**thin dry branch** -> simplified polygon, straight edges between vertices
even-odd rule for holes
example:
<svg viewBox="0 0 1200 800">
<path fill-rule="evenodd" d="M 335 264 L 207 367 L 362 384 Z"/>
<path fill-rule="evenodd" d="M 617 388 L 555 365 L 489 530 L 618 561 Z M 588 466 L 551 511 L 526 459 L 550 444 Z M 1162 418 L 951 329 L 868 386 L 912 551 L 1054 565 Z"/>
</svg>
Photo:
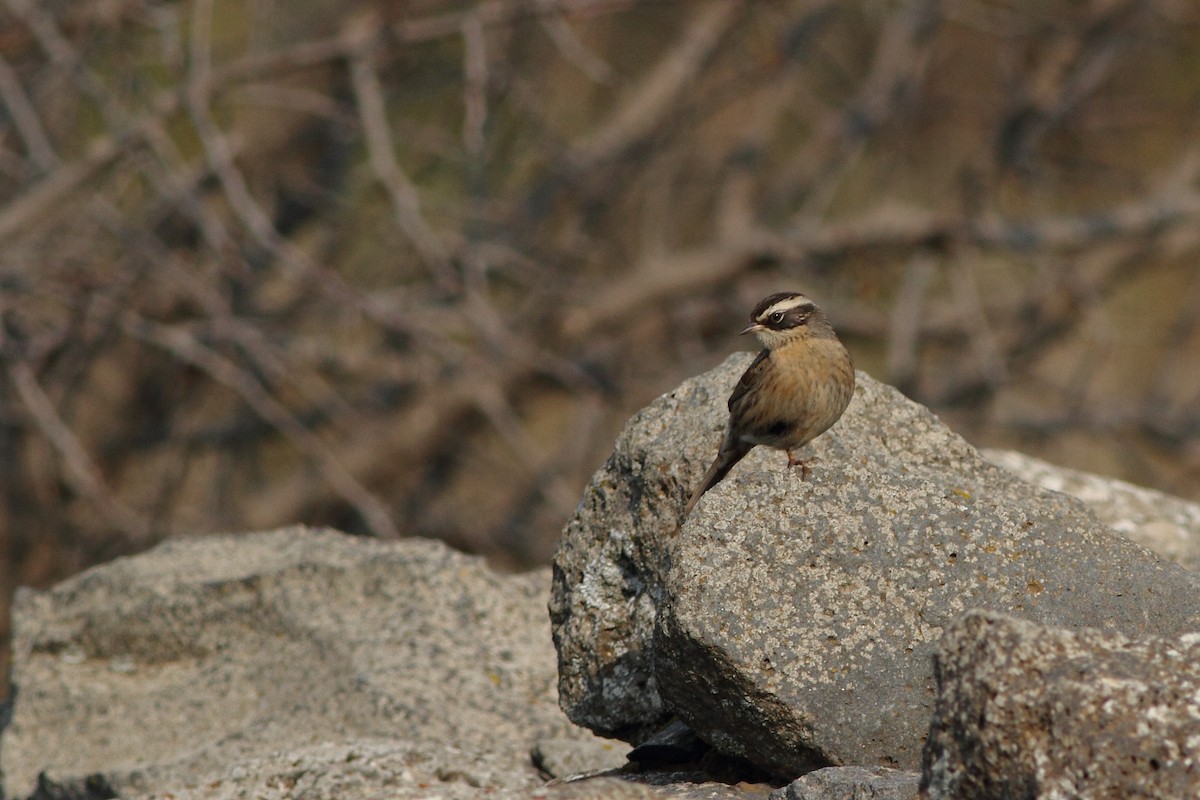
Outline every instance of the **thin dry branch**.
<svg viewBox="0 0 1200 800">
<path fill-rule="evenodd" d="M 628 276 L 588 295 L 589 301 L 570 310 L 563 331 L 573 339 L 602 327 L 608 327 L 668 297 L 686 294 L 734 278 L 747 264 L 768 260 L 796 263 L 815 257 L 842 257 L 863 250 L 907 251 L 924 247 L 967 246 L 1009 252 L 1066 251 L 1079 250 L 1115 240 L 1135 240 L 1200 218 L 1200 193 L 1171 185 L 1168 189 L 1092 214 L 1040 218 L 1032 221 L 999 220 L 993 216 L 966 220 L 915 208 L 885 207 L 848 221 L 784 235 L 761 229 L 685 251 L 650 255 L 633 267 Z"/>
<path fill-rule="evenodd" d="M 551 14 L 564 14 L 576 17 L 600 15 L 626 10 L 645 0 L 542 0 L 532 3 L 527 0 L 492 0 L 492 2 L 482 3 L 468 11 L 459 11 L 416 18 L 407 18 L 394 23 L 393 33 L 403 43 L 425 42 L 459 34 L 466 16 L 478 14 L 482 23 L 487 26 L 510 24 L 520 19 Z"/>
<path fill-rule="evenodd" d="M 448 13 L 400 20 L 391 26 L 391 33 L 400 44 L 418 44 L 461 35 L 466 16 L 476 15 L 485 27 L 503 26 L 527 17 L 568 15 L 577 18 L 619 12 L 646 0 L 552 0 L 531 4 L 526 0 L 494 0 L 469 11 Z M 211 84 L 214 90 L 231 84 L 276 75 L 289 74 L 347 59 L 350 55 L 345 35 L 339 33 L 328 37 L 287 45 L 271 51 L 252 53 L 212 69 Z"/>
<path fill-rule="evenodd" d="M 1098 92 L 1120 66 L 1119 59 L 1136 41 L 1132 18 L 1141 10 L 1138 3 L 1115 3 L 1096 15 L 1105 19 L 1089 19 L 1089 32 L 1076 37 L 1061 37 L 1039 52 L 1038 64 L 1019 66 L 1025 80 L 1026 95 L 1011 114 L 998 143 L 1005 161 L 1025 169 L 1040 141 L 1086 101 Z"/>
<path fill-rule="evenodd" d="M 157 160 L 144 165 L 143 172 L 158 193 L 160 200 L 169 208 L 178 208 L 196 226 L 209 250 L 215 253 L 225 253 L 233 238 L 221 217 L 200 198 L 201 185 L 211 174 L 206 160 L 198 165 L 187 162 L 176 144 L 167 133 L 164 122 L 156 116 L 147 116 L 138 127 L 148 148 Z M 239 142 L 229 142 L 235 159 L 239 152 Z"/>
<path fill-rule="evenodd" d="M 515 462 L 532 478 L 541 482 L 545 492 L 555 509 L 564 516 L 570 513 L 577 503 L 576 491 L 566 485 L 561 475 L 541 473 L 550 458 L 537 445 L 522 424 L 520 418 L 506 398 L 498 394 L 496 384 L 488 383 L 482 386 L 475 399 L 476 406 L 516 456 Z"/>
<path fill-rule="evenodd" d="M 728 280 L 744 268 L 747 258 L 761 251 L 761 246 L 750 237 L 741 241 L 664 254 L 636 268 L 629 279 L 616 281 L 588 295 L 589 301 L 569 309 L 562 323 L 562 333 L 567 339 L 576 341 L 600 329 L 615 325 L 637 311 L 660 302 L 667 297 L 675 297 Z"/>
<path fill-rule="evenodd" d="M 485 129 L 488 111 L 487 104 L 488 62 L 484 24 L 479 13 L 473 13 L 464 18 L 462 34 L 463 44 L 463 98 L 464 114 L 462 139 L 467 156 L 478 162 L 482 156 L 485 144 Z"/>
<path fill-rule="evenodd" d="M 7 0 L 8 5 L 15 15 L 25 20 L 42 48 L 56 65 L 74 65 L 77 61 L 75 50 L 59 29 L 51 13 L 41 4 L 27 0 Z"/>
<path fill-rule="evenodd" d="M 549 9 L 545 16 L 540 20 L 540 24 L 565 60 L 575 66 L 593 82 L 604 85 L 613 85 L 616 81 L 616 75 L 609 63 L 586 47 L 576 34 L 563 14 L 554 9 Z"/>
<path fill-rule="evenodd" d="M 903 390 L 911 387 L 917 376 L 919 350 L 928 307 L 928 289 L 937 272 L 937 262 L 928 253 L 918 252 L 910 259 L 891 310 L 888 331 L 886 361 L 889 379 Z"/>
<path fill-rule="evenodd" d="M 28 363 L 18 360 L 7 360 L 7 369 L 18 396 L 47 441 L 52 445 L 63 461 L 65 480 L 78 494 L 92 502 L 110 525 L 134 540 L 145 540 L 151 532 L 149 523 L 145 518 L 119 501 L 103 479 L 102 475 L 82 443 L 59 414 Z"/>
<path fill-rule="evenodd" d="M 312 431 L 306 427 L 264 386 L 252 375 L 231 361 L 201 344 L 185 329 L 153 323 L 130 312 L 121 317 L 121 329 L 130 336 L 166 350 L 181 361 L 197 367 L 215 381 L 235 392 L 261 418 L 278 431 L 302 453 L 315 464 L 322 478 L 339 495 L 356 509 L 374 535 L 386 538 L 396 538 L 399 534 L 385 505 L 354 477 Z"/>
<path fill-rule="evenodd" d="M 44 51 L 49 55 L 51 63 L 63 74 L 70 77 L 78 87 L 83 95 L 93 101 L 111 130 L 117 132 L 123 131 L 131 115 L 120 106 L 100 75 L 93 70 L 61 30 L 48 4 L 18 0 L 7 0 L 11 9 L 26 22 Z"/>
<path fill-rule="evenodd" d="M 31 159 L 41 173 L 49 172 L 58 162 L 58 158 L 34 107 L 9 62 L 0 53 L 0 95 Z"/>
<path fill-rule="evenodd" d="M 1087 247 L 1103 241 L 1134 238 L 1160 233 L 1171 227 L 1196 218 L 1200 213 L 1200 191 L 1172 187 L 1162 192 L 1148 195 L 1093 213 L 1076 215 L 1046 216 L 1026 222 L 1002 220 L 993 215 L 970 221 L 967 240 L 982 247 L 1016 251 L 1065 250 Z"/>
<path fill-rule="evenodd" d="M 452 267 L 446 247 L 422 215 L 420 195 L 398 161 L 388 122 L 382 87 L 371 63 L 372 39 L 368 39 L 361 23 L 348 27 L 346 39 L 351 48 L 349 63 L 352 82 L 372 168 L 377 179 L 388 195 L 398 227 L 412 243 L 438 286 L 449 290 L 460 283 Z"/>
<path fill-rule="evenodd" d="M 979 375 L 986 383 L 993 387 L 1000 385 L 1007 377 L 1006 363 L 999 337 L 991 325 L 973 272 L 969 264 L 958 264 L 949 271 L 953 294 L 966 331 Z"/>
<path fill-rule="evenodd" d="M 234 343 L 250 360 L 254 370 L 275 380 L 281 386 L 296 387 L 303 398 L 332 412 L 331 420 L 350 427 L 358 421 L 356 412 L 329 383 L 313 372 L 296 369 L 289 361 L 285 352 L 271 340 L 260 326 L 236 315 L 228 299 L 210 282 L 204 280 L 190 264 L 184 263 L 180 255 L 166 248 L 150 231 L 129 229 L 115 209 L 106 206 L 102 214 L 111 230 L 138 250 L 157 275 L 163 276 L 166 284 L 177 288 L 181 297 L 188 297 L 203 311 L 207 318 L 192 324 L 193 331 L 209 340 Z"/>
<path fill-rule="evenodd" d="M 595 132 L 575 144 L 569 160 L 577 170 L 589 170 L 597 164 L 615 159 L 673 114 L 687 87 L 692 84 L 724 36 L 738 20 L 744 8 L 743 0 L 714 0 L 698 11 L 674 45 L 628 94 L 606 121 L 599 124 Z"/>
<path fill-rule="evenodd" d="M 125 152 L 124 141 L 113 137 L 108 137 L 95 142 L 84 155 L 73 161 L 60 163 L 44 178 L 0 208 L 0 243 L 36 227 L 37 222 L 50 219 L 49 210 L 79 192 L 86 183 L 112 164 Z"/>
<path fill-rule="evenodd" d="M 293 280 L 315 283 L 322 292 L 361 311 L 387 327 L 394 327 L 396 316 L 372 303 L 334 271 L 322 268 L 289 240 L 281 236 L 250 190 L 245 178 L 234 159 L 234 147 L 213 117 L 209 108 L 211 81 L 210 65 L 212 0 L 195 0 L 189 41 L 193 70 L 185 90 L 186 106 L 210 165 L 232 210 L 258 246 L 274 256 Z"/>
<path fill-rule="evenodd" d="M 426 388 L 421 397 L 403 409 L 404 425 L 399 425 L 391 418 L 365 424 L 357 437 L 338 450 L 339 461 L 353 474 L 365 476 L 368 481 L 374 478 L 394 480 L 410 479 L 412 471 L 421 469 L 441 446 L 460 441 L 464 427 L 460 422 L 477 412 L 477 398 L 483 393 L 497 393 L 503 397 L 530 378 L 528 371 L 512 371 L 496 379 L 474 373 L 442 381 Z M 275 481 L 256 494 L 254 507 L 247 512 L 251 519 L 294 519 L 326 490 L 324 480 L 320 475 L 295 470 L 291 475 Z"/>
<path fill-rule="evenodd" d="M 195 0 L 191 19 L 189 45 L 190 78 L 186 92 L 187 108 L 208 158 L 208 163 L 220 182 L 225 195 L 237 215 L 259 244 L 269 251 L 278 252 L 282 241 L 269 218 L 254 199 L 241 172 L 237 167 L 227 138 L 214 120 L 208 107 L 211 75 L 211 34 L 212 0 Z"/>
<path fill-rule="evenodd" d="M 862 81 L 856 96 L 835 112 L 826 115 L 809 141 L 792 159 L 793 167 L 784 171 L 776 183 L 789 193 L 799 186 L 805 189 L 805 200 L 794 215 L 793 224 L 797 230 L 806 232 L 818 227 L 843 181 L 865 152 L 868 143 L 904 102 L 912 97 L 931 63 L 931 44 L 940 6 L 935 0 L 921 0 L 910 4 L 889 19 L 881 34 L 870 69 Z M 814 17 L 825 12 L 821 9 L 809 13 Z"/>
</svg>

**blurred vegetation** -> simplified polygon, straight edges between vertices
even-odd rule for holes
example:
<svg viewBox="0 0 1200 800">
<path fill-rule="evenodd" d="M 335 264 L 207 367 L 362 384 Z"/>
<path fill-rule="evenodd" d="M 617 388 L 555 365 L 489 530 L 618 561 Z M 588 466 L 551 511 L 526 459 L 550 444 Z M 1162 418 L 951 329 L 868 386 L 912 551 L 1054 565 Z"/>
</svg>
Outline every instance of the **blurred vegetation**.
<svg viewBox="0 0 1200 800">
<path fill-rule="evenodd" d="M 562 524 L 629 413 L 745 344 L 734 336 L 754 302 L 771 291 L 802 288 L 825 307 L 862 368 L 932 407 L 975 444 L 1000 445 L 1200 499 L 1200 135 L 1200 6 L 1184 0 L 841 1 L 479 0 L 316 2 L 309 0 L 6 0 L 0 21 L 0 597 L 172 536 L 309 522 L 374 536 L 434 536 L 513 568 L 547 562 Z"/>
</svg>

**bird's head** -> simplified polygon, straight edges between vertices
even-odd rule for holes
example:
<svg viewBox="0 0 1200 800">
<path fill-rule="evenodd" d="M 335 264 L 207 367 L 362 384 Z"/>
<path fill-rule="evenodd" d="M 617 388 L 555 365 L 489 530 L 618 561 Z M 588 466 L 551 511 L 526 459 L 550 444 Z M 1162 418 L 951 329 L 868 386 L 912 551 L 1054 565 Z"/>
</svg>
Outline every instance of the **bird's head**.
<svg viewBox="0 0 1200 800">
<path fill-rule="evenodd" d="M 743 330 L 741 334 L 754 333 L 765 348 L 774 349 L 784 344 L 803 339 L 836 337 L 823 313 L 814 303 L 803 294 L 795 292 L 785 292 L 771 295 L 763 299 L 755 308 L 750 317 L 751 324 Z"/>
</svg>

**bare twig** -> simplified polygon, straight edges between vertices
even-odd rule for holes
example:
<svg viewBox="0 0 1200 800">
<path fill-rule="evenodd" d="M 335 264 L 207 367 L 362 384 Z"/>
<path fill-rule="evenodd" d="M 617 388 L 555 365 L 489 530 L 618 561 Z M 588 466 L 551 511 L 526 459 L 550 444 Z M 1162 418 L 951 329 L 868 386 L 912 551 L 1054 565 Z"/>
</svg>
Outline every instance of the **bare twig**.
<svg viewBox="0 0 1200 800">
<path fill-rule="evenodd" d="M 545 16 L 541 19 L 540 24 L 563 56 L 568 62 L 573 64 L 592 81 L 599 84 L 610 85 L 616 83 L 616 76 L 610 64 L 587 48 L 580 40 L 562 13 L 552 7 L 558 4 L 542 0 L 542 4 L 549 7 Z"/>
<path fill-rule="evenodd" d="M 71 76 L 83 94 L 95 103 L 109 128 L 116 132 L 124 131 L 130 116 L 120 105 L 97 72 L 91 69 L 61 30 L 51 11 L 45 4 L 23 0 L 7 0 L 11 9 L 26 21 L 42 48 L 50 57 L 51 62 L 64 74 Z"/>
<path fill-rule="evenodd" d="M 716 0 L 700 9 L 678 41 L 628 95 L 609 119 L 599 125 L 596 131 L 576 144 L 571 159 L 577 169 L 587 169 L 598 163 L 611 160 L 648 134 L 657 125 L 671 114 L 686 87 L 693 81 L 718 44 L 739 17 L 744 7 L 741 0 Z"/>
<path fill-rule="evenodd" d="M 993 388 L 1004 382 L 1007 375 L 1007 370 L 998 339 L 989 322 L 986 309 L 970 266 L 966 264 L 959 264 L 949 270 L 953 293 L 966 330 L 980 377 Z"/>
<path fill-rule="evenodd" d="M 77 160 L 61 164 L 30 189 L 0 208 L 0 242 L 31 229 L 37 221 L 48 219 L 47 210 L 76 193 L 85 184 L 122 155 L 124 151 L 123 143 L 114 138 L 106 138 L 96 141 L 88 152 Z"/>
<path fill-rule="evenodd" d="M 526 17 L 558 13 L 579 17 L 605 14 L 628 9 L 643 0 L 541 0 L 535 4 L 524 0 L 493 0 L 466 11 L 431 15 L 414 19 L 405 19 L 394 24 L 394 33 L 400 41 L 407 43 L 423 42 L 458 35 L 466 16 L 479 14 L 483 23 L 488 26 L 507 24 Z"/>
<path fill-rule="evenodd" d="M 254 412 L 280 432 L 301 452 L 311 459 L 330 486 L 357 510 L 370 530 L 378 537 L 395 538 L 399 535 L 384 504 L 357 481 L 320 440 L 280 403 L 270 391 L 251 375 L 229 360 L 205 347 L 185 330 L 153 323 L 130 313 L 122 316 L 121 327 L 129 335 L 166 350 L 182 361 L 198 367 L 214 380 L 234 391 Z"/>
<path fill-rule="evenodd" d="M 887 364 L 889 380 L 898 386 L 902 391 L 910 389 L 916 378 L 920 343 L 927 307 L 927 294 L 928 288 L 937 271 L 937 262 L 928 253 L 916 253 L 908 263 L 903 280 L 892 306 L 887 344 Z"/>
<path fill-rule="evenodd" d="M 466 15 L 463 24 L 463 103 L 464 107 L 463 140 L 465 150 L 470 158 L 477 160 L 482 157 L 485 141 L 485 126 L 487 122 L 487 98 L 488 64 L 484 24 L 479 13 Z"/>
<path fill-rule="evenodd" d="M 31 158 L 41 172 L 47 172 L 57 164 L 58 159 L 36 111 L 23 88 L 17 75 L 7 60 L 0 53 L 0 95 Z"/>
<path fill-rule="evenodd" d="M 66 480 L 78 494 L 93 502 L 108 522 L 123 533 L 137 540 L 143 540 L 150 535 L 149 524 L 143 517 L 120 501 L 106 484 L 99 470 L 83 445 L 59 414 L 38 381 L 31 367 L 25 361 L 9 360 L 7 367 L 11 380 L 24 406 L 41 431 L 63 460 Z"/>
<path fill-rule="evenodd" d="M 48 10 L 32 0 L 6 0 L 14 14 L 26 21 L 43 50 L 50 56 L 52 62 L 58 65 L 73 65 L 77 60 L 74 49 L 63 35 Z"/>
<path fill-rule="evenodd" d="M 211 340 L 235 343 L 252 361 L 254 369 L 284 385 L 300 387 L 303 397 L 314 399 L 318 404 L 335 412 L 333 420 L 344 419 L 349 426 L 356 422 L 356 412 L 333 388 L 318 375 L 295 369 L 278 347 L 270 341 L 261 327 L 236 316 L 227 299 L 210 282 L 206 281 L 148 231 L 130 230 L 115 209 L 106 206 L 103 216 L 110 229 L 131 244 L 143 249 L 148 268 L 165 277 L 165 283 L 176 285 L 183 296 L 193 300 L 207 315 L 207 319 L 191 326 L 192 331 Z"/>
<path fill-rule="evenodd" d="M 393 325 L 394 316 L 365 299 L 339 275 L 316 264 L 290 241 L 279 235 L 269 217 L 252 195 L 244 176 L 234 160 L 234 150 L 227 137 L 213 118 L 208 106 L 211 86 L 210 35 L 212 0 L 196 0 L 193 9 L 189 52 L 193 69 L 190 81 L 185 92 L 188 110 L 209 162 L 233 211 L 259 246 L 275 256 L 295 281 L 316 281 L 320 289 L 341 301 L 352 304 L 385 325 Z"/>
<path fill-rule="evenodd" d="M 554 16 L 566 14 L 576 18 L 601 15 L 623 10 L 644 0 L 547 0 L 534 5 L 525 0 L 493 0 L 466 11 L 404 19 L 392 25 L 392 33 L 402 44 L 418 44 L 461 35 L 465 17 L 477 14 L 484 27 L 505 25 L 530 16 Z M 223 65 L 215 66 L 210 79 L 213 88 L 272 75 L 293 73 L 314 67 L 345 60 L 348 55 L 345 34 L 339 33 L 332 36 L 301 42 L 274 50 L 249 54 Z M 28 0 L 8 0 L 24 3 Z"/>
<path fill-rule="evenodd" d="M 879 132 L 884 122 L 916 91 L 930 63 L 932 35 L 940 12 L 938 3 L 931 0 L 910 3 L 885 24 L 869 71 L 864 77 L 854 98 L 819 121 L 815 133 L 791 160 L 794 166 L 783 171 L 776 182 L 784 192 L 794 192 L 797 187 L 804 187 L 805 199 L 794 216 L 795 231 L 806 235 L 818 227 L 844 178 L 858 161 L 870 139 Z M 807 13 L 809 18 L 821 18 L 832 4 L 826 4 Z"/>
<path fill-rule="evenodd" d="M 211 32 L 212 0 L 196 0 L 191 18 L 189 45 L 190 79 L 186 94 L 187 106 L 213 171 L 217 176 L 228 200 L 260 245 L 270 250 L 278 249 L 280 239 L 268 217 L 253 198 L 242 174 L 235 165 L 232 149 L 223 133 L 214 121 L 208 108 L 211 74 L 210 36 Z"/>
<path fill-rule="evenodd" d="M 351 45 L 350 70 L 360 116 L 368 147 L 372 167 L 381 185 L 388 194 L 397 224 L 414 246 L 440 287 L 446 290 L 459 284 L 445 246 L 423 217 L 419 194 L 397 160 L 385 109 L 382 89 L 370 60 L 371 39 L 366 25 L 357 24 L 347 28 L 347 42 Z"/>
<path fill-rule="evenodd" d="M 507 399 L 498 394 L 495 384 L 485 383 L 475 398 L 477 407 L 514 453 L 516 463 L 530 476 L 544 481 L 545 492 L 559 513 L 566 515 L 574 508 L 577 499 L 575 491 L 568 487 L 560 475 L 541 474 L 548 458 L 536 444 L 523 427 L 518 416 Z"/>
<path fill-rule="evenodd" d="M 1129 18 L 1140 12 L 1140 3 L 1117 3 L 1100 14 L 1110 18 L 1103 22 L 1092 20 L 1093 34 L 1061 38 L 1040 53 L 1039 63 L 1032 65 L 1021 64 L 1020 68 L 1026 75 L 1026 96 L 1014 111 L 998 142 L 1004 161 L 1025 169 L 1038 143 L 1100 89 L 1119 65 L 1119 59 L 1135 41 Z"/>
</svg>

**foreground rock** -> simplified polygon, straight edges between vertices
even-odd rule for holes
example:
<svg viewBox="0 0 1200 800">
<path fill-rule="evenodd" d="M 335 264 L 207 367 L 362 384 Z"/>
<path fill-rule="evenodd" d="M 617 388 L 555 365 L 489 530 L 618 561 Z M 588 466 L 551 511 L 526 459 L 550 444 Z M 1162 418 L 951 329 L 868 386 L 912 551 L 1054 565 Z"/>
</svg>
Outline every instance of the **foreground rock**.
<svg viewBox="0 0 1200 800">
<path fill-rule="evenodd" d="M 724 399 L 752 356 L 743 353 L 658 400 L 631 420 L 567 526 L 556 560 L 551 610 L 559 656 L 561 701 L 570 718 L 599 732 L 639 742 L 675 713 L 712 745 L 786 777 L 831 764 L 883 765 L 916 770 L 933 703 L 931 655 L 943 628 L 970 607 L 984 607 L 1059 626 L 1108 628 L 1132 637 L 1171 636 L 1200 627 L 1200 578 L 1106 529 L 1079 501 L 1031 485 L 986 461 L 925 409 L 860 373 L 856 397 L 842 421 L 808 450 L 821 458 L 807 483 L 776 453 L 759 447 L 701 502 L 677 539 L 670 538 L 684 498 L 713 455 L 725 417 Z"/>
<path fill-rule="evenodd" d="M 937 702 L 924 757 L 923 785 L 933 800 L 983 800 L 1018 797 L 1107 798 L 1180 798 L 1200 796 L 1200 635 L 1174 641 L 1158 639 L 1132 642 L 1119 635 L 1092 631 L 1070 632 L 976 611 L 949 628 L 936 656 Z"/>
<path fill-rule="evenodd" d="M 45 593 L 21 592 L 15 610 L 13 719 L 0 740 L 4 797 L 21 799 L 33 793 L 40 771 L 52 796 L 173 794 L 177 797 L 393 797 L 476 797 L 482 792 L 523 792 L 543 784 L 528 755 L 536 741 L 574 741 L 593 750 L 592 769 L 621 764 L 624 751 L 572 727 L 556 706 L 554 658 L 545 622 L 546 572 L 504 577 L 438 543 L 419 539 L 385 543 L 296 527 L 264 534 L 172 541 L 140 556 L 97 567 Z"/>
<path fill-rule="evenodd" d="M 825 768 L 811 772 L 789 784 L 772 795 L 771 800 L 917 800 L 920 778 L 918 774 L 877 767 L 872 769 L 851 766 Z"/>
</svg>

